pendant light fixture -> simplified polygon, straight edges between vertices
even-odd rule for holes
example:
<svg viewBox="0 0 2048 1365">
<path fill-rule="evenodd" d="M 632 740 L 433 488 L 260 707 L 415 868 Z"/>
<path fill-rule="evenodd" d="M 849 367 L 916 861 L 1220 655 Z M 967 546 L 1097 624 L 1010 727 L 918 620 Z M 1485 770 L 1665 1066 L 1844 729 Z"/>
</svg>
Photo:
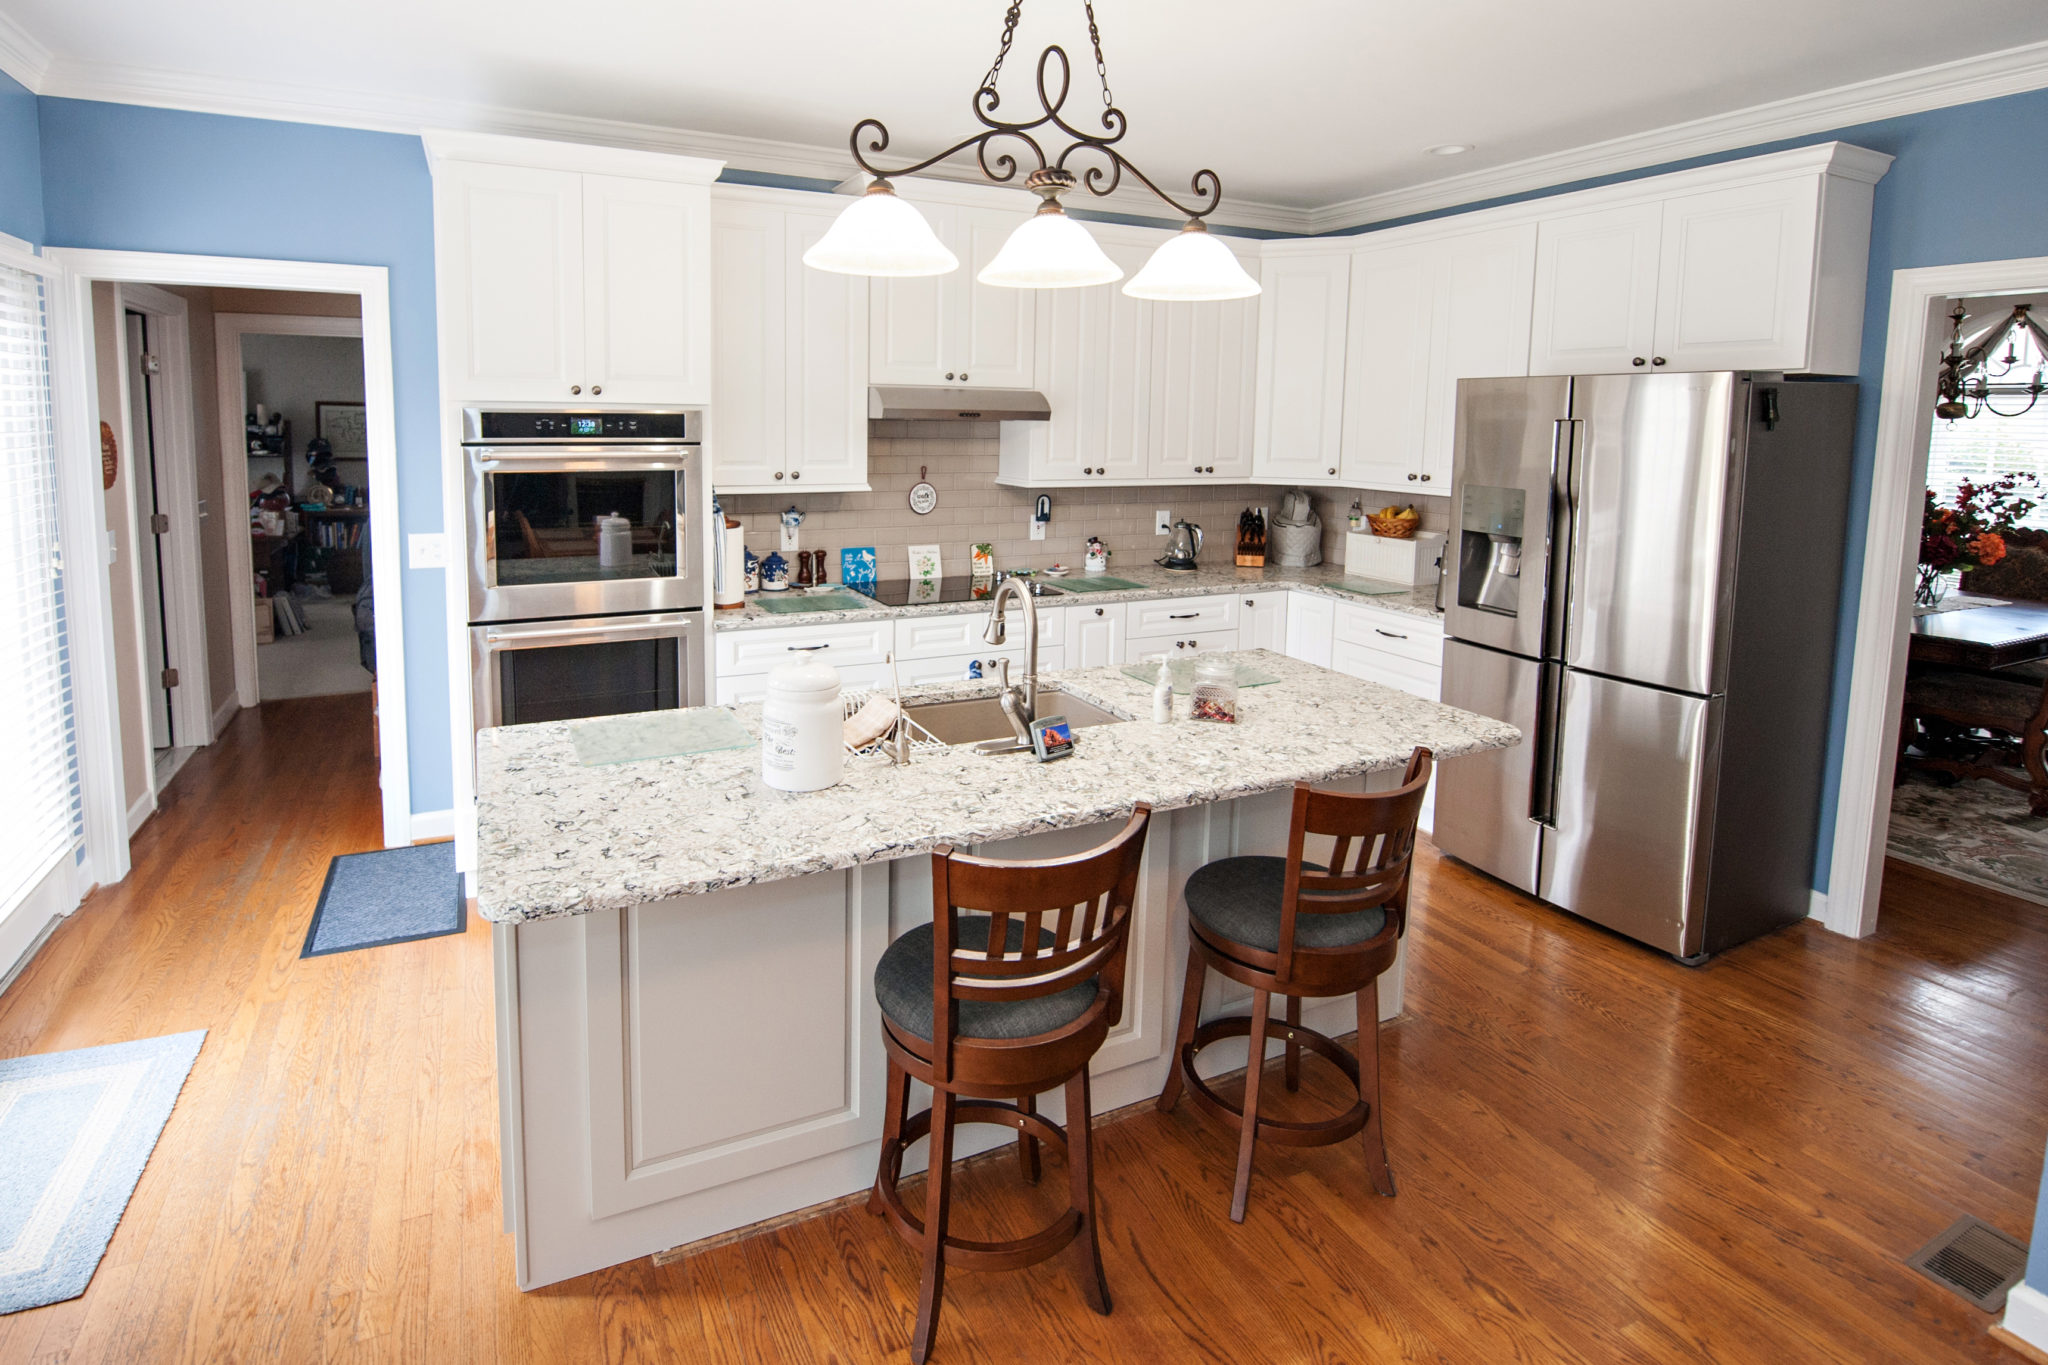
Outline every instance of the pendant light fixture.
<svg viewBox="0 0 2048 1365">
<path fill-rule="evenodd" d="M 1072 81 L 1069 58 L 1058 44 L 1046 46 L 1037 63 L 1036 88 L 1041 108 L 1037 116 L 1009 122 L 995 116 L 1002 102 L 997 87 L 1021 11 L 1023 0 L 1013 0 L 1007 10 L 997 55 L 970 103 L 983 130 L 924 160 L 892 169 L 869 160 L 889 147 L 890 133 L 878 119 L 862 119 L 849 138 L 855 164 L 876 178 L 804 258 L 807 265 L 840 273 L 884 276 L 946 273 L 958 263 L 914 207 L 895 196 L 889 177 L 917 173 L 972 148 L 983 176 L 997 184 L 1013 181 L 1026 154 L 1037 162 L 1024 181 L 1043 201 L 976 278 L 982 283 L 1014 288 L 1061 288 L 1113 283 L 1123 275 L 1079 222 L 1067 215 L 1059 197 L 1081 184 L 1097 198 L 1114 193 L 1127 172 L 1187 221 L 1183 231 L 1163 244 L 1123 289 L 1131 297 L 1173 301 L 1233 299 L 1256 295 L 1260 288 L 1228 248 L 1208 233 L 1205 220 L 1221 203 L 1220 179 L 1213 170 L 1201 169 L 1190 178 L 1193 204 L 1181 203 L 1143 174 L 1116 146 L 1127 130 L 1127 119 L 1112 99 L 1092 0 L 1083 2 L 1103 100 L 1099 134 L 1068 123 L 1063 111 Z M 1073 140 L 1053 158 L 1035 133 L 1048 128 Z M 1067 163 L 1078 155 L 1084 164 L 1079 175 Z"/>
<path fill-rule="evenodd" d="M 1950 345 L 1940 360 L 1935 417 L 1944 420 L 1973 419 L 1985 412 L 2001 417 L 2015 417 L 2030 412 L 2048 390 L 2048 333 L 2031 316 L 2032 304 L 2017 304 L 2010 315 L 1986 330 L 1966 345 L 1962 335 L 1968 316 L 1959 301 L 1950 315 L 1952 330 Z M 2025 402 L 2010 410 L 1998 408 L 1992 400 L 1999 397 Z M 1995 354 L 2001 345 L 2006 349 L 2002 358 Z M 2031 377 L 2021 377 L 2031 368 Z"/>
</svg>

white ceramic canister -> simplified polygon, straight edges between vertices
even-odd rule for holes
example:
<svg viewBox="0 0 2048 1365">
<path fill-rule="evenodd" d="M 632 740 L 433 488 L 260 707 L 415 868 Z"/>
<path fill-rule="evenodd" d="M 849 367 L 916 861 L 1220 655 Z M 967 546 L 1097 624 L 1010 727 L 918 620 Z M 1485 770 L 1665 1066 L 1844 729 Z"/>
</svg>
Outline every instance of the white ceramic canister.
<svg viewBox="0 0 2048 1365">
<path fill-rule="evenodd" d="M 834 667 L 819 661 L 809 660 L 782 664 L 770 673 L 763 711 L 761 754 L 763 781 L 770 787 L 787 791 L 813 791 L 836 785 L 842 778 L 845 757 L 839 675 Z"/>
<path fill-rule="evenodd" d="M 598 560 L 601 568 L 624 568 L 630 565 L 632 554 L 632 522 L 615 512 L 596 518 L 598 538 Z"/>
</svg>

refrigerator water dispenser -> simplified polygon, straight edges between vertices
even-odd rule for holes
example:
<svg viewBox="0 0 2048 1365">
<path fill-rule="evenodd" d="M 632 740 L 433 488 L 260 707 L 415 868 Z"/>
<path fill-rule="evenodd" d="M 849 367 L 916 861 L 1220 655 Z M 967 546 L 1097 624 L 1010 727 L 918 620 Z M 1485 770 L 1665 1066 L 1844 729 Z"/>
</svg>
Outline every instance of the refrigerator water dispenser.
<svg viewBox="0 0 2048 1365">
<path fill-rule="evenodd" d="M 1470 485 L 1464 489 L 1460 537 L 1458 585 L 1458 605 L 1510 616 L 1518 615 L 1526 496 L 1522 488 Z"/>
</svg>

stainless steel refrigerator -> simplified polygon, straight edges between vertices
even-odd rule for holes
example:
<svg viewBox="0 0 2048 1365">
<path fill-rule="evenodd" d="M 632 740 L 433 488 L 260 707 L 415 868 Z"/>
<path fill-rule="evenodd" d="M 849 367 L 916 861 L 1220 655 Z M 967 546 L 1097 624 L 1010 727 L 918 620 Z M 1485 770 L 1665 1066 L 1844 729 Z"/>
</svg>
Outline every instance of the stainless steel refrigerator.
<svg viewBox="0 0 2048 1365">
<path fill-rule="evenodd" d="M 1519 747 L 1445 762 L 1438 778 L 1434 838 L 1442 850 L 1552 904 L 1691 961 L 1808 915 L 1827 729 L 1857 386 L 1721 372 L 1467 380 L 1459 384 L 1451 538 L 1446 554 L 1444 702 L 1512 722 L 1526 737 Z"/>
</svg>

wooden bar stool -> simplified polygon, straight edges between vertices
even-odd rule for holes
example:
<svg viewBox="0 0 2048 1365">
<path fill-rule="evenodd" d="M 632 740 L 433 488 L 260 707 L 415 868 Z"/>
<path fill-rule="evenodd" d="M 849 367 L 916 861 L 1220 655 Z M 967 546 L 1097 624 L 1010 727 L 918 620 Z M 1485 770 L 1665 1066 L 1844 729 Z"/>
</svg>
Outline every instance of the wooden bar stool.
<svg viewBox="0 0 2048 1365">
<path fill-rule="evenodd" d="M 1414 749 L 1401 788 L 1384 793 L 1338 793 L 1296 784 L 1287 857 L 1239 856 L 1207 864 L 1190 877 L 1184 894 L 1190 910 L 1190 949 L 1174 1064 L 1156 1106 L 1170 1111 L 1187 1085 L 1199 1103 L 1241 1134 L 1230 1218 L 1244 1220 L 1256 1138 L 1302 1147 L 1333 1144 L 1363 1131 L 1367 1166 L 1381 1195 L 1396 1193 L 1384 1146 L 1379 1095 L 1378 979 L 1394 962 L 1405 918 L 1416 825 L 1434 763 L 1430 750 Z M 1293 1122 L 1258 1117 L 1270 997 L 1286 997 L 1284 1081 L 1290 1091 L 1298 1089 L 1301 1046 L 1330 1059 L 1354 1082 L 1358 1098 L 1343 1114 L 1321 1121 Z M 1249 1036 L 1243 1104 L 1231 1106 L 1195 1070 L 1200 1050 L 1221 1038 Z M 1300 1000 L 1355 994 L 1359 1051 L 1355 1057 L 1326 1035 L 1300 1025 Z M 1202 987 L 1209 968 L 1253 988 L 1250 1017 L 1224 1017 L 1198 1027 Z M 1329 868 L 1303 862 L 1305 839 L 1312 834 L 1336 837 Z"/>
<path fill-rule="evenodd" d="M 947 1268 L 994 1270 L 1029 1266 L 1070 1248 L 1085 1299 L 1105 1316 L 1111 1306 L 1098 1248 L 1091 1161 L 1089 1062 L 1120 1017 L 1128 931 L 1151 808 L 1140 803 L 1121 833 L 1092 851 L 1050 861 L 1003 861 L 958 854 L 943 845 L 932 854 L 934 921 L 901 935 L 884 953 L 874 976 L 889 1063 L 885 1132 L 869 1212 L 885 1214 L 924 1261 L 911 1359 L 923 1363 L 932 1346 Z M 1038 1142 L 1051 1142 L 1067 1154 L 1070 1208 L 1032 1236 L 992 1244 L 947 1235 L 954 1130 L 967 1122 L 998 1123 L 1018 1130 L 1020 1171 L 1030 1184 L 1038 1179 Z M 897 1190 L 905 1148 L 930 1135 L 924 1218 L 911 1214 Z M 1068 1122 L 1063 1129 L 1036 1114 L 1034 1096 L 1064 1084 Z M 912 1077 L 933 1088 L 933 1105 L 913 1117 L 906 1113 Z"/>
</svg>

